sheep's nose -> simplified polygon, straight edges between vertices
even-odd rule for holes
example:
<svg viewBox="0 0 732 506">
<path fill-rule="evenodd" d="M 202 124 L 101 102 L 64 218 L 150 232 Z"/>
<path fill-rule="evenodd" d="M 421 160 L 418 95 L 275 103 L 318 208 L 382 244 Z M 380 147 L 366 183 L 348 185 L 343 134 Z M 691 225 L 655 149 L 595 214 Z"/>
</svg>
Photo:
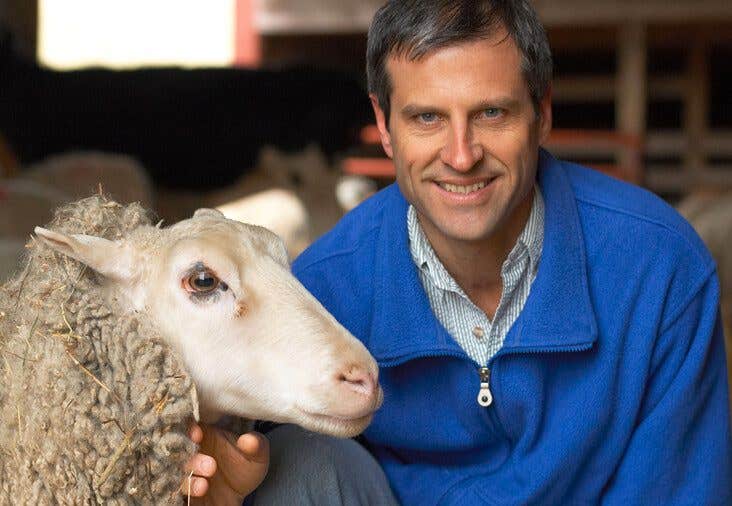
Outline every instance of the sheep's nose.
<svg viewBox="0 0 732 506">
<path fill-rule="evenodd" d="M 358 366 L 354 366 L 340 374 L 339 379 L 343 385 L 360 394 L 370 397 L 375 395 L 377 387 L 377 382 L 373 375 L 367 370 Z"/>
</svg>

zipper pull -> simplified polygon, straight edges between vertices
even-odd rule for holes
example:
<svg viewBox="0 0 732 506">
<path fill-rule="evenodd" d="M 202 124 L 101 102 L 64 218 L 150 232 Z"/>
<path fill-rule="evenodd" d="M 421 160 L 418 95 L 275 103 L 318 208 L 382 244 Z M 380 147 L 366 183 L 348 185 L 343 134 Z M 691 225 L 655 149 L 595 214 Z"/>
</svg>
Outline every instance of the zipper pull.
<svg viewBox="0 0 732 506">
<path fill-rule="evenodd" d="M 478 404 L 483 407 L 487 407 L 491 405 L 493 398 L 490 390 L 490 386 L 489 382 L 490 378 L 490 369 L 486 367 L 482 367 L 479 369 L 480 381 L 480 389 L 477 398 Z"/>
</svg>

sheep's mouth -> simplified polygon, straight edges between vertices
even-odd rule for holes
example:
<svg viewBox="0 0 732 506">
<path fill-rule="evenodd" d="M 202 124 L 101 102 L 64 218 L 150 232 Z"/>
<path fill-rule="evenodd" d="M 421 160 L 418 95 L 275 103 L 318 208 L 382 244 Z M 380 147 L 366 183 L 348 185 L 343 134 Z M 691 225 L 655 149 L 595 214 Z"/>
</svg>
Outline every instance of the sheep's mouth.
<svg viewBox="0 0 732 506">
<path fill-rule="evenodd" d="M 370 423 L 373 416 L 373 412 L 363 416 L 354 418 L 349 418 L 318 413 L 313 413 L 302 409 L 298 409 L 304 420 L 297 423 L 308 429 L 329 433 L 336 436 L 347 437 L 352 437 L 362 432 Z"/>
</svg>

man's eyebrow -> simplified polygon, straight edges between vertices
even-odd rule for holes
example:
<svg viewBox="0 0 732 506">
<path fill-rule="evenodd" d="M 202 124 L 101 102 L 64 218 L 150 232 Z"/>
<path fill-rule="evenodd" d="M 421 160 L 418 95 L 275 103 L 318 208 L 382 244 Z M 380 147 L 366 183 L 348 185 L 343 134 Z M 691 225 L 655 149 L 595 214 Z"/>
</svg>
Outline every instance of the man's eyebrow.
<svg viewBox="0 0 732 506">
<path fill-rule="evenodd" d="M 493 99 L 487 99 L 479 102 L 473 110 L 477 112 L 480 111 L 491 108 L 498 108 L 512 110 L 518 108 L 520 104 L 519 100 L 511 97 L 505 96 L 507 97 L 497 97 Z"/>
<path fill-rule="evenodd" d="M 416 116 L 416 115 L 424 113 L 434 113 L 444 115 L 446 114 L 446 112 L 437 108 L 431 106 L 416 104 L 408 104 L 401 109 L 401 114 L 406 117 Z"/>
<path fill-rule="evenodd" d="M 475 113 L 490 108 L 498 108 L 510 110 L 514 110 L 520 107 L 520 101 L 512 97 L 507 96 L 503 97 L 497 97 L 493 99 L 485 99 L 478 102 L 475 106 L 471 108 L 471 112 Z M 447 111 L 431 106 L 414 103 L 410 103 L 403 107 L 400 112 L 405 117 L 410 117 L 425 113 L 434 113 L 442 115 L 448 115 Z"/>
</svg>

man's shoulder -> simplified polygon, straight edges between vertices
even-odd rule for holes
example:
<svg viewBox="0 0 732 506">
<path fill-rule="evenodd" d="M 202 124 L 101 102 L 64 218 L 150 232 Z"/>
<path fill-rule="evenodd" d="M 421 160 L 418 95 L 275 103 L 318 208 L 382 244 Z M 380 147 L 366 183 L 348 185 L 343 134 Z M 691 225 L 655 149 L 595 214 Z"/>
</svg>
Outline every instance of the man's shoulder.
<svg viewBox="0 0 732 506">
<path fill-rule="evenodd" d="M 400 196 L 395 183 L 376 193 L 347 214 L 329 231 L 318 239 L 297 258 L 293 264 L 293 271 L 296 275 L 323 263 L 343 261 L 355 255 L 363 255 L 372 250 L 381 226 L 383 214 L 387 208 L 394 205 Z"/>
<path fill-rule="evenodd" d="M 672 229 L 679 229 L 683 233 L 688 232 L 685 220 L 665 201 L 650 191 L 583 166 L 567 162 L 562 162 L 568 176 L 577 200 L 579 204 L 604 209 L 611 213 L 617 214 L 620 219 L 635 219 L 657 224 Z"/>
<path fill-rule="evenodd" d="M 373 196 L 342 218 L 335 227 L 318 239 L 296 259 L 292 266 L 292 272 L 309 291 L 353 334 L 363 339 L 368 333 L 377 261 L 380 246 L 383 242 L 383 227 L 387 227 L 406 206 L 396 187 L 392 185 Z M 406 211 L 404 211 L 405 229 L 406 225 Z"/>
<path fill-rule="evenodd" d="M 682 248 L 705 264 L 711 263 L 711 258 L 704 244 L 692 227 L 674 208 L 654 193 L 637 186 L 576 164 L 562 162 L 574 192 L 581 218 L 598 226 L 609 228 L 640 246 L 658 245 L 661 240 L 669 247 Z"/>
</svg>

